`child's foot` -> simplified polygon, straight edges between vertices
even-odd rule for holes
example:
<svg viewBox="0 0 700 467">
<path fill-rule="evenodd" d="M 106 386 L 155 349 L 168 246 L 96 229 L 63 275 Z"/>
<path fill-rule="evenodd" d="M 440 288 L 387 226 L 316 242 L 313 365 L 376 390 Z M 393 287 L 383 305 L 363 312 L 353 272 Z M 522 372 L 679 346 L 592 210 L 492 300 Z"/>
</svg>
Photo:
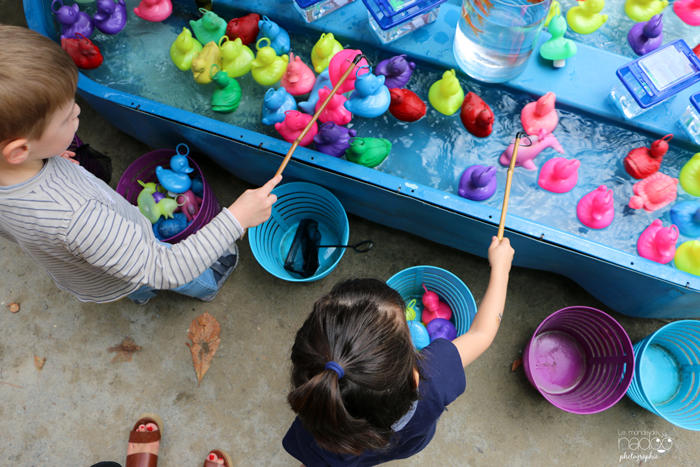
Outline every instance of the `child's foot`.
<svg viewBox="0 0 700 467">
<path fill-rule="evenodd" d="M 204 467 L 216 467 L 221 466 L 228 467 L 232 467 L 232 462 L 230 456 L 225 451 L 219 450 L 213 450 L 209 452 L 204 463 Z"/>
<path fill-rule="evenodd" d="M 217 261 L 212 264 L 211 268 L 214 274 L 214 278 L 217 285 L 217 290 L 211 295 L 200 299 L 203 301 L 211 301 L 215 298 L 223 284 L 237 266 L 238 262 L 238 249 L 237 244 L 234 243 Z"/>
<path fill-rule="evenodd" d="M 153 414 L 142 414 L 130 433 L 127 451 L 126 467 L 156 467 L 158 458 L 159 447 L 162 431 L 162 422 L 158 416 Z"/>
</svg>

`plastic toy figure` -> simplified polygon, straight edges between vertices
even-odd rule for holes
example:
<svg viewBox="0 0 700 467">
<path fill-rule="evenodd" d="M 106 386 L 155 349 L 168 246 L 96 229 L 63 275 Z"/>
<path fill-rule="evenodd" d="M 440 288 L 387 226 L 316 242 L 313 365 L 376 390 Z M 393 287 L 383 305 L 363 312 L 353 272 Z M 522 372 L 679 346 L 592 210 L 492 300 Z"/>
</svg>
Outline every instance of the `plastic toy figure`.
<svg viewBox="0 0 700 467">
<path fill-rule="evenodd" d="M 216 84 L 217 88 L 212 95 L 211 102 L 211 106 L 213 111 L 221 113 L 230 113 L 236 111 L 240 103 L 242 93 L 240 85 L 235 79 L 230 77 L 225 71 L 219 70 L 214 73 L 216 69 L 216 65 L 212 65 L 213 69 L 212 72 L 214 75 L 212 81 Z"/>
<path fill-rule="evenodd" d="M 497 187 L 496 172 L 496 166 L 473 165 L 464 170 L 461 176 L 458 189 L 459 196 L 476 201 L 482 201 L 491 197 L 495 192 Z"/>
<path fill-rule="evenodd" d="M 540 47 L 540 55 L 545 59 L 553 61 L 553 68 L 559 68 L 564 67 L 566 59 L 573 57 L 577 53 L 577 48 L 575 42 L 569 39 L 564 38 L 567 28 L 566 20 L 560 15 L 555 15 L 550 23 L 548 31 L 551 33 L 552 37 Z"/>
<path fill-rule="evenodd" d="M 174 199 L 168 198 L 164 198 L 159 202 L 157 204 L 153 196 L 156 191 L 156 186 L 155 182 L 145 183 L 139 180 L 138 183 L 142 185 L 144 188 L 140 193 L 137 199 L 137 204 L 140 212 L 153 224 L 157 222 L 160 217 L 171 218 L 173 217 L 173 213 L 178 207 L 177 203 Z"/>
<path fill-rule="evenodd" d="M 224 34 L 219 41 L 219 45 L 221 53 L 223 70 L 227 73 L 230 78 L 237 78 L 243 76 L 252 70 L 252 63 L 255 58 L 254 54 L 250 48 L 243 44 L 240 38 L 230 40 Z"/>
<path fill-rule="evenodd" d="M 341 94 L 336 93 L 331 99 L 324 109 L 319 115 L 318 120 L 324 123 L 327 122 L 333 122 L 339 125 L 347 125 L 352 119 L 352 114 L 344 105 L 348 100 Z M 318 111 L 323 103 L 331 92 L 326 86 L 318 91 L 319 98 L 315 110 Z"/>
<path fill-rule="evenodd" d="M 330 61 L 334 55 L 343 50 L 342 46 L 334 37 L 332 33 L 321 34 L 320 38 L 313 47 L 311 54 L 312 65 L 317 73 L 320 73 L 328 68 Z"/>
<path fill-rule="evenodd" d="M 547 15 L 545 19 L 544 27 L 546 28 L 549 27 L 551 21 L 554 16 L 562 14 L 561 13 L 561 8 L 559 3 L 555 0 L 551 2 L 551 4 Z"/>
<path fill-rule="evenodd" d="M 537 168 L 534 164 L 533 159 L 539 155 L 545 148 L 553 148 L 558 152 L 563 154 L 564 150 L 554 135 L 550 133 L 546 135 L 543 129 L 539 135 L 532 135 L 527 137 L 533 142 L 531 146 L 520 145 L 515 166 L 521 166 L 527 170 L 536 170 Z M 499 161 L 503 166 L 509 166 L 515 143 L 511 143 L 501 155 Z"/>
<path fill-rule="evenodd" d="M 603 0 L 577 0 L 579 5 L 568 10 L 566 19 L 570 28 L 574 31 L 580 34 L 589 34 L 594 32 L 602 26 L 608 20 L 608 15 L 603 15 L 599 14 L 603 9 L 605 4 Z"/>
<path fill-rule="evenodd" d="M 356 136 L 356 130 L 343 127 L 338 125 L 333 122 L 328 122 L 320 125 L 318 134 L 314 136 L 316 150 L 325 154 L 338 158 L 343 156 L 350 145 L 349 139 Z"/>
<path fill-rule="evenodd" d="M 700 0 L 676 0 L 673 4 L 673 10 L 682 21 L 691 26 L 700 26 Z"/>
<path fill-rule="evenodd" d="M 188 225 L 188 221 L 186 217 L 183 213 L 174 213 L 171 219 L 160 219 L 154 226 L 154 231 L 156 228 L 161 241 L 174 237 L 186 229 Z"/>
<path fill-rule="evenodd" d="M 196 54 L 201 51 L 203 47 L 197 40 L 193 38 L 190 30 L 183 26 L 183 31 L 178 36 L 171 46 L 170 51 L 170 56 L 172 61 L 180 70 L 185 71 L 192 69 L 192 61 Z"/>
<path fill-rule="evenodd" d="M 329 75 L 328 69 L 321 72 L 317 77 L 313 88 L 307 101 L 298 104 L 299 109 L 308 114 L 314 115 L 315 111 L 315 108 L 319 98 L 318 91 L 324 87 L 333 88 L 330 80 Z"/>
<path fill-rule="evenodd" d="M 644 22 L 650 20 L 652 16 L 656 15 L 662 12 L 665 7 L 669 4 L 668 0 L 627 0 L 625 4 L 625 11 L 628 17 L 629 17 L 636 22 Z"/>
<path fill-rule="evenodd" d="M 300 112 L 295 110 L 289 110 L 285 112 L 285 118 L 283 122 L 274 124 L 275 128 L 286 141 L 291 143 L 295 141 L 312 119 L 312 116 Z M 318 131 L 317 123 L 315 121 L 310 129 L 298 145 L 303 146 L 308 146 L 313 140 Z"/>
<path fill-rule="evenodd" d="M 349 148 L 345 151 L 345 156 L 347 160 L 370 168 L 376 167 L 384 161 L 391 151 L 392 145 L 388 140 L 381 138 L 352 138 Z"/>
<path fill-rule="evenodd" d="M 195 170 L 189 167 L 187 156 L 180 154 L 175 154 L 170 161 L 170 169 L 165 169 L 160 166 L 156 167 L 156 175 L 160 184 L 169 192 L 178 194 L 183 193 L 191 188 L 191 180 L 188 174 L 192 173 Z"/>
<path fill-rule="evenodd" d="M 259 31 L 257 37 L 257 43 L 259 43 L 262 38 L 268 38 L 270 45 L 275 51 L 277 55 L 287 54 L 289 52 L 291 43 L 290 42 L 289 34 L 276 23 L 270 20 L 267 16 L 263 16 L 261 20 L 258 23 Z"/>
<path fill-rule="evenodd" d="M 218 44 L 220 40 L 225 33 L 227 25 L 227 23 L 215 13 L 200 7 L 200 11 L 203 15 L 199 20 L 190 20 L 189 24 L 193 31 L 198 41 L 203 44 L 207 44 L 211 42 Z"/>
<path fill-rule="evenodd" d="M 230 40 L 233 41 L 238 38 L 240 38 L 243 44 L 247 46 L 255 43 L 259 32 L 258 22 L 260 21 L 260 15 L 253 13 L 247 15 L 240 18 L 233 18 L 227 25 L 225 33 Z"/>
<path fill-rule="evenodd" d="M 681 234 L 687 237 L 694 238 L 700 237 L 700 204 L 696 201 L 683 201 L 674 205 L 669 212 L 670 216 L 671 222 L 678 227 Z"/>
<path fill-rule="evenodd" d="M 700 196 L 700 153 L 696 153 L 682 168 L 679 175 L 680 184 L 687 193 L 693 196 Z"/>
<path fill-rule="evenodd" d="M 666 264 L 673 260 L 676 252 L 676 245 L 679 235 L 679 231 L 677 226 L 663 227 L 661 219 L 656 219 L 643 231 L 638 240 L 637 245 L 637 251 L 640 256 L 662 264 Z"/>
<path fill-rule="evenodd" d="M 389 88 L 403 88 L 408 82 L 416 65 L 414 62 L 408 62 L 406 59 L 406 55 L 400 55 L 381 61 L 376 68 L 376 75 L 385 75 L 385 85 Z"/>
<path fill-rule="evenodd" d="M 632 27 L 627 36 L 628 42 L 634 53 L 640 56 L 644 55 L 657 49 L 661 46 L 663 39 L 663 25 L 662 20 L 663 14 L 653 16 L 648 22 L 639 22 Z"/>
<path fill-rule="evenodd" d="M 494 115 L 491 109 L 479 96 L 472 92 L 468 92 L 461 106 L 460 118 L 464 126 L 468 132 L 477 137 L 483 138 L 491 135 L 494 119 Z"/>
<path fill-rule="evenodd" d="M 172 12 L 172 5 L 170 0 L 141 0 L 138 7 L 134 8 L 134 13 L 142 19 L 153 22 L 159 22 L 168 18 Z"/>
<path fill-rule="evenodd" d="M 629 203 L 629 207 L 633 209 L 643 209 L 648 212 L 651 212 L 660 209 L 674 201 L 677 195 L 677 189 L 678 179 L 671 177 L 660 172 L 656 172 L 648 177 L 634 184 L 633 189 L 635 195 L 632 196 Z"/>
<path fill-rule="evenodd" d="M 430 337 L 431 342 L 437 339 L 441 338 L 449 340 L 454 340 L 457 336 L 456 328 L 450 321 L 442 318 L 435 318 L 426 325 L 426 329 Z"/>
<path fill-rule="evenodd" d="M 118 3 L 113 0 L 97 0 L 96 6 L 97 10 L 92 19 L 95 27 L 104 34 L 112 35 L 118 33 L 125 27 L 127 20 L 126 6 L 124 0 L 118 0 Z"/>
<path fill-rule="evenodd" d="M 664 156 L 669 148 L 668 142 L 673 138 L 673 134 L 669 134 L 660 139 L 653 142 L 651 148 L 639 147 L 631 150 L 623 161 L 624 168 L 630 176 L 636 179 L 642 179 L 658 171 L 662 162 Z"/>
<path fill-rule="evenodd" d="M 700 275 L 700 241 L 696 240 L 693 240 L 682 243 L 677 249 L 674 258 L 674 263 L 677 268 L 688 273 L 696 275 Z"/>
<path fill-rule="evenodd" d="M 295 99 L 282 87 L 276 90 L 272 88 L 268 89 L 264 97 L 262 112 L 262 123 L 266 125 L 272 125 L 283 122 L 285 119 L 285 113 L 289 110 L 297 110 L 297 105 Z"/>
<path fill-rule="evenodd" d="M 61 39 L 75 39 L 77 33 L 82 35 L 86 38 L 90 37 L 94 30 L 92 18 L 86 13 L 79 10 L 78 4 L 74 4 L 70 6 L 63 5 L 62 0 L 54 0 L 51 4 L 51 9 L 54 12 L 62 30 Z M 55 5 L 60 3 L 60 7 L 56 10 Z"/>
<path fill-rule="evenodd" d="M 536 102 L 532 102 L 524 106 L 521 112 L 521 122 L 524 129 L 527 134 L 539 134 L 542 129 L 546 133 L 552 133 L 558 124 L 559 118 L 555 108 L 556 96 L 553 92 L 549 92 L 539 98 Z"/>
<path fill-rule="evenodd" d="M 430 343 L 430 338 L 428 332 L 423 324 L 415 320 L 410 320 L 412 321 L 407 321 L 413 345 L 416 350 L 420 350 L 429 345 Z"/>
<path fill-rule="evenodd" d="M 289 54 L 289 62 L 286 70 L 279 83 L 293 96 L 299 96 L 309 93 L 312 89 L 315 83 L 315 76 L 313 72 L 300 58 L 292 53 Z"/>
<path fill-rule="evenodd" d="M 336 54 L 332 57 L 328 66 L 329 77 L 332 83 L 331 90 L 335 86 L 348 68 L 352 66 L 352 62 L 358 54 L 362 54 L 361 50 L 344 49 Z M 354 90 L 355 82 L 357 76 L 369 72 L 369 65 L 364 57 L 355 66 L 355 71 L 350 73 L 340 87 L 337 92 L 342 94 Z"/>
<path fill-rule="evenodd" d="M 192 62 L 192 69 L 194 80 L 198 83 L 203 85 L 211 83 L 213 77 L 211 73 L 212 67 L 214 64 L 219 70 L 223 69 L 222 59 L 220 50 L 218 46 L 215 42 L 210 42 L 204 46 L 202 50 L 194 55 Z"/>
<path fill-rule="evenodd" d="M 195 194 L 197 196 L 201 198 L 203 198 L 204 189 L 202 176 L 198 175 L 192 179 L 192 184 L 191 189 Z"/>
<path fill-rule="evenodd" d="M 389 112 L 397 119 L 406 122 L 414 122 L 421 119 L 426 114 L 427 106 L 413 91 L 407 89 L 394 88 L 389 89 L 391 100 L 389 108 Z"/>
<path fill-rule="evenodd" d="M 578 169 L 580 166 L 580 161 L 576 159 L 570 160 L 560 157 L 555 157 L 546 162 L 541 169 L 537 184 L 543 189 L 555 193 L 565 193 L 573 189 L 578 181 Z"/>
<path fill-rule="evenodd" d="M 457 112 L 464 100 L 464 92 L 456 76 L 455 69 L 445 71 L 441 79 L 432 84 L 429 90 L 429 102 L 437 111 L 445 115 L 450 116 Z"/>
<path fill-rule="evenodd" d="M 255 81 L 264 86 L 270 86 L 278 82 L 286 70 L 289 59 L 288 55 L 277 56 L 274 49 L 268 45 L 260 48 L 261 42 L 265 41 L 270 42 L 268 38 L 262 38 L 256 43 L 257 53 L 256 59 L 252 63 L 252 67 L 251 71 Z"/>
<path fill-rule="evenodd" d="M 202 201 L 202 199 L 196 196 L 192 190 L 190 189 L 181 194 L 177 195 L 175 198 L 181 212 L 185 217 L 188 222 L 192 222 L 199 212 Z"/>
<path fill-rule="evenodd" d="M 614 218 L 614 204 L 613 191 L 607 189 L 606 185 L 600 185 L 597 189 L 590 192 L 583 197 L 577 205 L 577 216 L 580 222 L 586 226 L 593 229 L 602 229 L 610 225 Z"/>
<path fill-rule="evenodd" d="M 446 302 L 440 300 L 438 295 L 434 292 L 430 291 L 423 285 L 425 292 L 422 297 L 422 302 L 424 306 L 422 317 L 422 323 L 429 324 L 433 319 L 440 318 L 448 320 L 452 317 L 452 310 Z"/>
<path fill-rule="evenodd" d="M 61 38 L 61 46 L 68 54 L 72 59 L 78 68 L 87 70 L 96 68 L 101 65 L 103 61 L 103 57 L 98 47 L 80 33 L 76 33 L 77 38 L 71 39 Z"/>
<path fill-rule="evenodd" d="M 388 110 L 391 100 L 390 94 L 388 89 L 384 84 L 385 78 L 383 75 L 377 76 L 372 73 L 371 66 L 368 73 L 359 75 L 355 81 L 355 89 L 345 104 L 345 108 L 355 115 L 366 118 L 374 118 L 384 113 Z"/>
</svg>

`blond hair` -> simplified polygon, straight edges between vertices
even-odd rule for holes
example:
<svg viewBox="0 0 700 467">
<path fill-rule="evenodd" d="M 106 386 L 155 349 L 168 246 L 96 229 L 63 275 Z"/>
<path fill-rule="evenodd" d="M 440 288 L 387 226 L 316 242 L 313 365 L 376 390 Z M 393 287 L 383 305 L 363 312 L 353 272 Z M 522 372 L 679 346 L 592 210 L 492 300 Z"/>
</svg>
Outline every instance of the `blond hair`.
<svg viewBox="0 0 700 467">
<path fill-rule="evenodd" d="M 71 58 L 58 44 L 36 32 L 25 28 L 0 24 L 0 93 L 0 142 L 19 138 L 40 139 L 48 124 L 51 115 L 74 98 L 78 79 L 78 70 Z"/>
</svg>

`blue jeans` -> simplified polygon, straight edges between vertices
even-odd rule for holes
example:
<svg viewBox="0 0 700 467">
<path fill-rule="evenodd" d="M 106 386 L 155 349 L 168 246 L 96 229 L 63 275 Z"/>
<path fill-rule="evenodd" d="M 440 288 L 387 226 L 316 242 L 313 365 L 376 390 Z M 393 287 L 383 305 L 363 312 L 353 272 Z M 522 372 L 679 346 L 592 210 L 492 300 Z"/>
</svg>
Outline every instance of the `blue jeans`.
<svg viewBox="0 0 700 467">
<path fill-rule="evenodd" d="M 213 271 L 208 268 L 205 272 L 190 282 L 171 290 L 183 295 L 204 300 L 210 297 L 217 292 L 218 288 L 215 280 Z M 146 300 L 155 297 L 158 290 L 144 284 L 140 288 L 128 295 L 128 298 L 135 300 Z"/>
</svg>

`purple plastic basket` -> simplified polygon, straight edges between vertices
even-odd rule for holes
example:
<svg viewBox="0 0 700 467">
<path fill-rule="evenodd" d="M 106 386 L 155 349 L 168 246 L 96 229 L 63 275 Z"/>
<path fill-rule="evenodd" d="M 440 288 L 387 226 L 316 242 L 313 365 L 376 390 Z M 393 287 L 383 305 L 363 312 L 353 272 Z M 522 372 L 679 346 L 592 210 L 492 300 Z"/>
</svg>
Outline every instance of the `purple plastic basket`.
<svg viewBox="0 0 700 467">
<path fill-rule="evenodd" d="M 145 182 L 158 182 L 155 171 L 157 166 L 161 166 L 165 168 L 170 168 L 170 159 L 178 152 L 174 150 L 164 149 L 150 152 L 142 156 L 130 165 L 119 180 L 116 191 L 133 205 L 137 204 L 138 195 L 143 189 L 138 180 Z M 189 164 L 194 170 L 194 174 L 198 174 L 202 177 L 203 185 L 203 195 L 200 210 L 190 225 L 180 233 L 163 241 L 171 244 L 175 244 L 183 240 L 211 221 L 221 210 L 218 200 L 208 184 L 201 170 L 194 160 L 188 156 Z"/>
<path fill-rule="evenodd" d="M 634 376 L 634 354 L 632 344 L 627 334 L 619 323 L 602 311 L 589 307 L 575 306 L 556 311 L 542 322 L 525 348 L 523 358 L 523 366 L 528 379 L 550 403 L 563 410 L 578 414 L 593 414 L 610 408 L 624 396 Z"/>
</svg>

